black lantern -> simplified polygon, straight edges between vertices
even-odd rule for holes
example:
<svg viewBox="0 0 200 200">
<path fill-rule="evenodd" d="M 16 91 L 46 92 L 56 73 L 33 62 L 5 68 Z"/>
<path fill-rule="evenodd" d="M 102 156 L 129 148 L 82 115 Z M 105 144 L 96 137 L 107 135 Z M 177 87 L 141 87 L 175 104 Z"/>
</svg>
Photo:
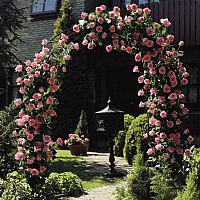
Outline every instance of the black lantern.
<svg viewBox="0 0 200 200">
<path fill-rule="evenodd" d="M 107 177 L 115 177 L 122 176 L 122 174 L 117 173 L 114 162 L 115 162 L 114 154 L 113 149 L 114 143 L 114 139 L 118 132 L 120 130 L 124 129 L 124 112 L 119 110 L 113 106 L 111 99 L 109 98 L 108 102 L 107 103 L 107 107 L 100 111 L 96 112 L 97 122 L 97 130 L 98 132 L 102 132 L 103 131 L 107 133 L 109 137 L 109 150 L 110 154 L 109 159 L 110 165 L 109 173 L 106 174 Z"/>
</svg>

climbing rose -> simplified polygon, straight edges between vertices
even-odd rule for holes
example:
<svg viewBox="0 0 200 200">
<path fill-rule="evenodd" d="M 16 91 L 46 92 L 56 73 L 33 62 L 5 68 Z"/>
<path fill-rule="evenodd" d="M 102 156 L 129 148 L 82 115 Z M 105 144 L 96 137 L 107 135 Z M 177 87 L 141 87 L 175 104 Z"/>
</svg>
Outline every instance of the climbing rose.
<svg viewBox="0 0 200 200">
<path fill-rule="evenodd" d="M 160 19 L 160 21 L 165 27 L 169 27 L 171 24 L 168 19 L 169 18 L 164 18 L 166 19 Z"/>
<path fill-rule="evenodd" d="M 22 70 L 22 65 L 17 65 L 15 69 L 16 72 L 21 72 Z"/>
<path fill-rule="evenodd" d="M 75 24 L 73 27 L 73 31 L 77 33 L 81 31 L 80 30 L 79 25 Z"/>
</svg>

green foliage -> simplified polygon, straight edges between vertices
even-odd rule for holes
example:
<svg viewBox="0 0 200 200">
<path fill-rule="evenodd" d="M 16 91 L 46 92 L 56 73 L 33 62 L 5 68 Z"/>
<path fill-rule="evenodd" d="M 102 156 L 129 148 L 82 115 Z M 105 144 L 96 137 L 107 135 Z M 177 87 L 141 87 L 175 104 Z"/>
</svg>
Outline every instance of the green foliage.
<svg viewBox="0 0 200 200">
<path fill-rule="evenodd" d="M 162 164 L 164 165 L 158 168 L 155 168 L 154 175 L 151 179 L 151 191 L 152 191 L 154 195 L 154 199 L 157 200 L 172 200 L 176 196 L 177 190 L 175 185 L 174 180 L 172 176 L 172 170 L 168 167 L 170 166 L 166 165 Z"/>
<path fill-rule="evenodd" d="M 82 110 L 81 113 L 78 124 L 77 123 L 77 127 L 74 133 L 80 136 L 83 135 L 87 135 L 88 131 L 86 116 L 85 112 Z"/>
<path fill-rule="evenodd" d="M 8 173 L 14 170 L 15 167 L 14 152 L 16 148 L 15 144 L 14 144 L 12 136 L 12 132 L 15 128 L 16 127 L 15 120 L 19 111 L 19 108 L 18 108 L 12 103 L 2 111 L 0 111 L 0 176 L 1 178 L 5 178 L 7 174 Z"/>
<path fill-rule="evenodd" d="M 123 156 L 123 149 L 125 144 L 125 140 L 128 129 L 131 123 L 134 118 L 134 117 L 128 114 L 124 115 L 124 130 L 119 131 L 118 135 L 115 137 L 114 142 L 115 140 L 114 151 L 115 155 L 119 156 Z"/>
<path fill-rule="evenodd" d="M 1 23 L 0 30 L 0 70 L 3 70 L 3 67 L 8 66 L 13 66 L 14 63 L 15 65 L 17 60 L 18 60 L 14 51 L 16 51 L 16 41 L 21 41 L 20 33 L 20 29 L 21 31 L 23 27 L 22 23 L 27 19 L 24 16 L 24 9 L 22 8 L 17 8 L 16 3 L 16 1 L 12 0 L 1 0 L 0 3 L 0 25 Z"/>
<path fill-rule="evenodd" d="M 148 127 L 148 123 L 147 116 L 146 114 L 141 114 L 143 115 L 140 115 L 133 120 L 132 121 L 131 125 L 130 125 L 126 135 L 125 143 L 123 151 L 124 157 L 130 165 L 131 163 L 132 165 L 132 161 L 135 154 L 136 154 L 137 144 L 141 144 L 143 140 L 143 134 L 147 131 Z"/>
<path fill-rule="evenodd" d="M 44 192 L 46 195 L 50 195 L 50 197 L 51 197 L 57 194 L 61 194 L 65 196 L 77 196 L 83 193 L 83 190 L 82 183 L 78 176 L 74 174 L 71 172 L 64 172 L 62 173 L 52 173 L 46 178 L 44 186 Z"/>
<path fill-rule="evenodd" d="M 71 1 L 69 0 L 62 0 L 62 5 L 61 5 L 59 17 L 57 19 L 55 23 L 54 32 L 55 35 L 62 33 L 70 34 L 68 33 L 70 32 L 66 31 L 66 30 L 72 27 L 74 23 L 73 17 L 72 14 L 72 9 L 73 5 Z"/>
<path fill-rule="evenodd" d="M 117 189 L 115 195 L 117 200 L 120 200 L 124 199 L 129 200 L 150 200 L 150 172 L 148 167 L 144 165 L 144 161 L 143 154 L 139 148 L 138 146 L 137 151 L 137 153 L 134 158 L 133 163 L 133 167 L 132 171 L 128 174 L 126 181 L 127 186 L 126 187 L 122 186 L 122 187 Z"/>
<path fill-rule="evenodd" d="M 20 179 L 18 179 L 16 173 L 15 174 L 11 173 L 12 174 L 8 174 L 6 182 L 5 180 L 0 179 L 0 191 L 2 192 L 1 195 L 0 199 L 3 200 L 27 200 L 27 199 L 31 200 L 32 198 L 32 191 L 30 187 L 25 181 L 25 180 L 20 181 Z"/>
</svg>

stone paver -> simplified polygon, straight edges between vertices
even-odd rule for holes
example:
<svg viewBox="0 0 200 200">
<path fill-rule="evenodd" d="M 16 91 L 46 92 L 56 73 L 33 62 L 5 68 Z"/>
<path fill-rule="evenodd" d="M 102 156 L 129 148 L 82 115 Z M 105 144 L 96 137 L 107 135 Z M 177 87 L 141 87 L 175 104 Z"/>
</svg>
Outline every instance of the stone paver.
<svg viewBox="0 0 200 200">
<path fill-rule="evenodd" d="M 69 198 L 69 200 L 113 200 L 115 199 L 113 195 L 113 193 L 119 185 L 122 185 L 122 182 L 112 185 L 105 186 L 98 188 L 91 189 L 90 191 L 86 191 L 86 194 L 79 197 L 74 198 L 76 197 Z M 104 153 L 88 152 L 88 155 L 84 157 L 85 164 L 90 167 L 90 171 L 95 172 L 100 172 L 103 174 L 102 175 L 107 172 L 108 172 L 109 168 L 109 153 Z M 117 172 L 120 172 L 126 175 L 131 168 L 131 166 L 127 164 L 127 162 L 121 157 L 115 157 L 115 163 Z"/>
</svg>

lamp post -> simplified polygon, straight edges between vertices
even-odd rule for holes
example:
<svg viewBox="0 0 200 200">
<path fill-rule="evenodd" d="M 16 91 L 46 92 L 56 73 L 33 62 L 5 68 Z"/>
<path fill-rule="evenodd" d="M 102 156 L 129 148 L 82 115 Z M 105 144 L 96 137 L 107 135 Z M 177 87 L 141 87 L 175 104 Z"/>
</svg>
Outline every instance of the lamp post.
<svg viewBox="0 0 200 200">
<path fill-rule="evenodd" d="M 119 110 L 113 106 L 111 99 L 109 98 L 108 102 L 107 103 L 107 107 L 100 111 L 98 111 L 96 112 L 97 122 L 97 131 L 100 132 L 104 132 L 104 131 L 108 134 L 109 138 L 109 154 L 110 152 L 109 159 L 110 164 L 109 167 L 110 167 L 109 172 L 105 174 L 105 176 L 110 178 L 115 177 L 119 177 L 124 175 L 122 174 L 117 172 L 115 168 L 115 159 L 113 149 L 114 143 L 114 139 L 118 132 L 118 131 L 123 129 L 124 127 L 124 112 Z"/>
</svg>

